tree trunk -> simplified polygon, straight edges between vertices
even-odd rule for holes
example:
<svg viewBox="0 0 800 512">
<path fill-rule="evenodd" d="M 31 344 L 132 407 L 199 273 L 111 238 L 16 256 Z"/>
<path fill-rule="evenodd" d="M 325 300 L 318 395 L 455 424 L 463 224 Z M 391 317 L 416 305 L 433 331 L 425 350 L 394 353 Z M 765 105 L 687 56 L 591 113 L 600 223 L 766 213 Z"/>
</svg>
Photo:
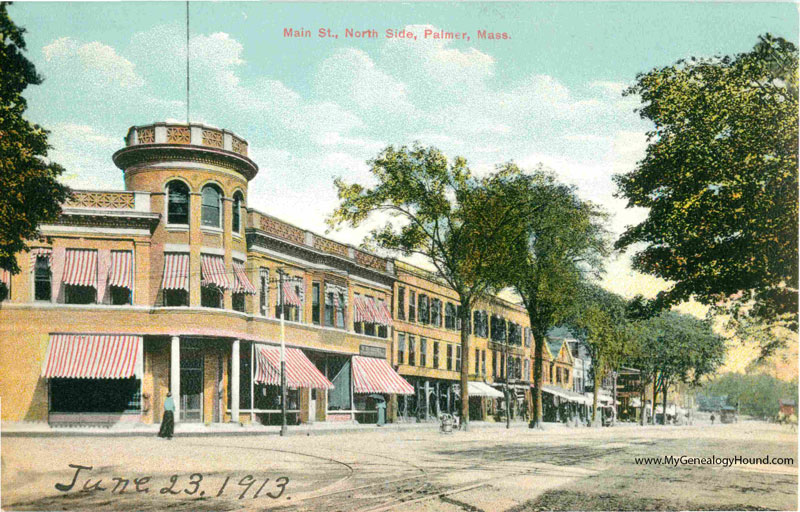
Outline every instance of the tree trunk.
<svg viewBox="0 0 800 512">
<path fill-rule="evenodd" d="M 592 424 L 594 425 L 597 419 L 598 404 L 599 396 L 599 390 L 601 385 L 602 377 L 601 371 L 602 365 L 602 358 L 598 353 L 598 356 L 593 364 L 593 378 L 594 382 L 593 397 Z"/>
<path fill-rule="evenodd" d="M 662 425 L 666 425 L 667 419 L 667 405 L 668 383 L 662 380 L 662 398 L 663 408 L 662 421 Z"/>
<path fill-rule="evenodd" d="M 656 403 L 657 399 L 658 381 L 659 379 L 655 376 L 657 375 L 654 371 L 653 386 L 653 397 L 651 407 L 651 415 L 650 422 L 653 426 L 657 423 L 655 421 L 656 411 Z"/>
<path fill-rule="evenodd" d="M 508 370 L 509 366 L 508 347 L 508 340 L 507 338 L 504 345 L 505 363 L 505 389 L 506 411 L 506 425 L 507 429 L 510 429 L 511 401 L 511 397 L 509 387 L 509 374 Z"/>
<path fill-rule="evenodd" d="M 529 425 L 530 428 L 537 428 L 541 427 L 543 419 L 542 394 L 543 360 L 543 348 L 545 335 L 543 330 L 538 329 L 533 333 L 534 339 L 534 385 L 531 399 L 533 403 L 531 419 Z M 532 321 L 530 325 L 534 325 Z"/>
<path fill-rule="evenodd" d="M 646 384 L 643 384 L 640 390 L 640 415 L 639 422 L 640 426 L 644 426 L 644 419 L 646 408 L 645 398 Z"/>
<path fill-rule="evenodd" d="M 461 349 L 462 353 L 461 368 L 461 422 L 464 431 L 468 431 L 469 427 L 469 401 L 468 388 L 469 350 L 469 336 L 470 318 L 471 312 L 469 306 L 462 302 L 461 315 Z"/>
</svg>

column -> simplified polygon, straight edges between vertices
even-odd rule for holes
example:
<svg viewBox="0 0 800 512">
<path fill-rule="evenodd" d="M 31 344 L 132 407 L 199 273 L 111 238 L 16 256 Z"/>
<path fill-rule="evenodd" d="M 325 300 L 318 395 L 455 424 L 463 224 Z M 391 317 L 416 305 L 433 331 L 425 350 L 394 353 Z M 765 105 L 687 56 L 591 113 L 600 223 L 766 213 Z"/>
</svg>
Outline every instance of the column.
<svg viewBox="0 0 800 512">
<path fill-rule="evenodd" d="M 170 364 L 170 390 L 175 406 L 174 418 L 175 422 L 179 422 L 181 402 L 180 397 L 180 336 L 172 336 L 171 339 Z"/>
<path fill-rule="evenodd" d="M 240 341 L 236 339 L 232 342 L 231 365 L 232 370 L 231 381 L 231 423 L 237 423 L 239 422 L 240 379 Z"/>
</svg>

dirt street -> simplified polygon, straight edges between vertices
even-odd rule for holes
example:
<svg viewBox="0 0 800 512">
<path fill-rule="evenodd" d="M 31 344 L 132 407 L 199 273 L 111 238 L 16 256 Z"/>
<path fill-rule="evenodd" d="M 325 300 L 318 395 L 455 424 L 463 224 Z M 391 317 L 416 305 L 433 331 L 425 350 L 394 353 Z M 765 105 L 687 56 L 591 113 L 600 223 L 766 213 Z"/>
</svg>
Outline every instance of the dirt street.
<svg viewBox="0 0 800 512">
<path fill-rule="evenodd" d="M 378 432 L 313 436 L 193 437 L 176 439 L 99 437 L 33 438 L 2 438 L 2 507 L 6 510 L 258 510 L 262 509 L 360 511 L 397 510 L 404 511 L 652 510 L 797 510 L 797 434 L 787 428 L 752 421 L 730 425 L 673 427 L 553 428 L 546 431 L 486 429 L 444 435 L 434 431 Z M 792 457 L 792 464 L 753 464 L 725 467 L 721 464 L 639 465 L 634 458 L 668 456 L 682 457 Z"/>
</svg>

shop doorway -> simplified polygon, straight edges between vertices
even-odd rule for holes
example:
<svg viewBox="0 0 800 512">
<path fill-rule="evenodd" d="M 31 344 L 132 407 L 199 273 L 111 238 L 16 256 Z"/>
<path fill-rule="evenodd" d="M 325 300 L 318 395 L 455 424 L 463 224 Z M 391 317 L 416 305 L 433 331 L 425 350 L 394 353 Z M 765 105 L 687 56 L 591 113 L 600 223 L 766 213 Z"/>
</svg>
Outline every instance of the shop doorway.
<svg viewBox="0 0 800 512">
<path fill-rule="evenodd" d="M 180 358 L 180 422 L 201 422 L 203 417 L 203 355 L 200 346 L 192 342 L 186 342 L 181 345 Z"/>
</svg>

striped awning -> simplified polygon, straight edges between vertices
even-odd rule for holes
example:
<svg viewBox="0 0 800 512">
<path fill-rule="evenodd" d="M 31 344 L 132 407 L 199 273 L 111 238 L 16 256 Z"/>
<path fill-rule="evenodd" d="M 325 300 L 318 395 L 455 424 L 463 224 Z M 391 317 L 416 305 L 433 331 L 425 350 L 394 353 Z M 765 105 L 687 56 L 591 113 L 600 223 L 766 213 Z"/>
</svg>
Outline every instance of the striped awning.
<svg viewBox="0 0 800 512">
<path fill-rule="evenodd" d="M 232 264 L 234 272 L 235 283 L 233 289 L 233 293 L 238 293 L 257 294 L 256 289 L 249 280 L 245 272 L 244 263 L 234 260 Z"/>
<path fill-rule="evenodd" d="M 354 322 L 362 322 L 371 323 L 388 326 L 392 325 L 392 320 L 391 315 L 385 302 L 369 297 L 357 295 L 354 298 L 355 309 L 354 307 Z"/>
<path fill-rule="evenodd" d="M 0 269 L 0 282 L 4 283 L 8 289 L 9 286 L 10 288 L 10 277 L 11 275 L 9 271 L 4 269 Z"/>
<path fill-rule="evenodd" d="M 283 292 L 282 296 L 283 298 L 283 304 L 291 306 L 301 307 L 301 302 L 300 298 L 296 292 L 294 287 L 295 283 L 291 281 L 284 281 L 282 286 Z"/>
<path fill-rule="evenodd" d="M 300 348 L 285 348 L 286 364 L 286 377 L 287 387 L 294 389 L 302 388 L 333 389 L 333 385 L 316 367 L 306 356 Z M 256 352 L 256 365 L 254 375 L 254 382 L 270 385 L 280 385 L 280 347 L 261 345 Z"/>
<path fill-rule="evenodd" d="M 189 254 L 183 253 L 166 253 L 165 258 L 164 273 L 162 283 L 162 289 L 167 290 L 182 290 L 189 291 Z"/>
<path fill-rule="evenodd" d="M 31 269 L 34 270 L 36 262 L 38 257 L 43 257 L 49 260 L 52 255 L 52 248 L 33 248 L 30 252 Z"/>
<path fill-rule="evenodd" d="M 133 290 L 132 267 L 132 253 L 129 251 L 111 251 L 111 264 L 109 272 L 108 286 L 113 286 L 126 288 Z"/>
<path fill-rule="evenodd" d="M 62 283 L 68 285 L 97 287 L 97 250 L 89 249 L 67 249 L 66 253 Z"/>
<path fill-rule="evenodd" d="M 142 370 L 141 353 L 143 348 L 141 336 L 127 335 L 80 334 L 56 334 L 51 336 L 42 370 L 42 378 L 88 378 L 101 379 L 142 378 Z"/>
<path fill-rule="evenodd" d="M 215 255 L 201 254 L 201 285 L 206 286 L 215 286 L 221 289 L 234 289 L 233 285 L 227 275 L 224 263 L 223 257 Z"/>
<path fill-rule="evenodd" d="M 362 393 L 366 394 L 373 393 L 412 395 L 416 392 L 413 387 L 391 367 L 385 359 L 374 358 L 358 356 L 353 356 L 352 361 L 354 393 Z"/>
</svg>

